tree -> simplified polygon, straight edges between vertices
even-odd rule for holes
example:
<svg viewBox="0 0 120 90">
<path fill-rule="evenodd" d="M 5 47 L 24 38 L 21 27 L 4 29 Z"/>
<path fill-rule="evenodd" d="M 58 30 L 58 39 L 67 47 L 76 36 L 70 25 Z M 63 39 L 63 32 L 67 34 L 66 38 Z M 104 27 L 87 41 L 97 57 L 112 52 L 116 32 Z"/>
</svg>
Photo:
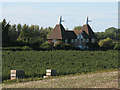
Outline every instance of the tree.
<svg viewBox="0 0 120 90">
<path fill-rule="evenodd" d="M 40 47 L 43 49 L 50 49 L 48 50 L 53 49 L 53 43 L 48 43 L 48 41 L 44 42 Z"/>
<path fill-rule="evenodd" d="M 118 40 L 118 36 L 120 32 L 118 31 L 120 30 L 113 27 L 109 27 L 111 28 L 108 28 L 104 31 L 106 32 L 97 32 L 96 35 L 99 39 L 107 39 L 105 38 L 109 37 L 114 40 Z"/>
<path fill-rule="evenodd" d="M 2 46 L 8 46 L 10 41 L 8 33 L 9 31 L 10 24 L 5 21 L 7 20 L 3 19 L 2 24 Z"/>
<path fill-rule="evenodd" d="M 19 36 L 17 40 L 20 42 L 21 42 L 26 45 L 30 46 L 34 49 L 35 49 L 39 48 L 42 43 L 45 42 L 44 37 L 46 40 L 46 35 L 43 34 L 44 30 L 40 31 L 39 28 L 39 26 L 35 25 L 27 26 L 29 25 L 24 24 L 21 31 Z"/>
<path fill-rule="evenodd" d="M 41 27 L 40 30 L 43 30 L 43 27 Z"/>
<path fill-rule="evenodd" d="M 82 26 L 75 26 L 73 30 L 81 30 Z"/>
<path fill-rule="evenodd" d="M 23 43 L 28 43 L 30 34 L 29 33 L 29 29 L 28 25 L 24 24 L 21 31 L 19 36 L 17 40 L 20 41 L 25 42 Z"/>
<path fill-rule="evenodd" d="M 101 48 L 106 49 L 113 49 L 114 46 L 113 41 L 113 40 L 108 37 L 107 39 L 100 40 L 100 42 L 98 43 Z"/>
<path fill-rule="evenodd" d="M 10 39 L 12 42 L 11 43 L 17 42 L 16 41 L 18 36 L 17 27 L 16 29 L 16 24 L 10 26 L 8 34 L 9 34 Z"/>
<path fill-rule="evenodd" d="M 112 27 L 108 28 L 104 31 L 110 33 L 118 32 L 118 31 L 115 27 Z"/>
<path fill-rule="evenodd" d="M 120 44 L 116 44 L 114 48 L 116 50 L 120 50 Z"/>
<path fill-rule="evenodd" d="M 17 26 L 17 30 L 19 35 L 20 35 L 20 32 L 22 28 L 21 24 L 19 23 Z"/>
</svg>

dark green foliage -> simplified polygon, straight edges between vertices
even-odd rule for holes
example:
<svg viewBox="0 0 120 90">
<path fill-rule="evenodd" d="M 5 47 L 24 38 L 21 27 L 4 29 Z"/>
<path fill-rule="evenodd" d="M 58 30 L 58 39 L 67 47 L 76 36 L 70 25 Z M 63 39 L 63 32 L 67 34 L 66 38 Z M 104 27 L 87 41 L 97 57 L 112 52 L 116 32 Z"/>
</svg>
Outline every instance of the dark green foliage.
<svg viewBox="0 0 120 90">
<path fill-rule="evenodd" d="M 107 39 L 100 40 L 99 45 L 101 48 L 106 49 L 113 49 L 114 45 L 113 40 L 108 37 Z"/>
<path fill-rule="evenodd" d="M 58 71 L 58 75 L 62 75 L 78 73 L 84 73 L 94 71 L 104 70 L 111 69 L 116 69 L 118 66 L 118 52 L 114 50 L 110 51 L 76 51 L 68 50 L 70 51 L 60 50 L 54 50 L 52 51 L 3 51 L 2 54 L 2 79 L 5 80 L 10 78 L 10 70 L 14 69 L 17 70 L 25 70 L 26 76 L 27 77 L 40 77 L 44 75 L 45 75 L 45 71 L 47 68 L 54 69 Z"/>
<path fill-rule="evenodd" d="M 120 50 L 120 44 L 116 44 L 114 48 L 116 50 Z"/>
<path fill-rule="evenodd" d="M 5 19 L 1 22 L 2 26 L 2 45 L 3 47 L 8 46 L 6 47 L 10 46 L 8 47 L 15 46 L 24 46 L 26 45 L 32 47 L 34 49 L 39 49 L 40 45 L 46 41 L 47 36 L 51 31 L 53 28 L 49 27 L 43 28 L 42 26 L 39 30 L 39 26 L 37 25 L 33 25 L 29 26 L 25 24 L 24 25 L 18 24 L 11 25 L 8 23 L 7 23 Z"/>
<path fill-rule="evenodd" d="M 53 44 L 52 43 L 48 43 L 48 41 L 44 42 L 40 47 L 43 49 L 47 49 L 48 50 L 53 49 Z"/>
<path fill-rule="evenodd" d="M 2 45 L 7 46 L 8 46 L 8 43 L 10 43 L 10 38 L 8 33 L 9 31 L 8 32 L 10 25 L 10 24 L 6 22 L 5 18 L 1 23 L 2 23 Z"/>
<path fill-rule="evenodd" d="M 23 50 L 28 51 L 26 50 L 31 50 L 33 49 L 28 46 L 23 46 L 22 49 Z"/>
<path fill-rule="evenodd" d="M 105 38 L 109 37 L 114 40 L 120 40 L 119 35 L 120 37 L 120 29 L 114 28 L 115 27 L 111 27 L 109 28 L 108 28 L 104 31 L 106 32 L 97 32 L 96 34 L 97 38 L 101 40 L 102 39 L 107 39 Z"/>
<path fill-rule="evenodd" d="M 47 40 L 47 36 L 49 35 L 53 28 L 49 27 L 43 28 L 42 26 L 40 29 L 38 25 L 30 25 L 32 26 L 26 25 L 27 24 L 21 25 L 20 23 L 16 25 L 16 24 L 11 25 L 8 23 L 7 23 L 5 19 L 1 22 L 2 26 L 2 46 L 5 47 L 17 47 L 28 46 L 32 48 L 34 50 L 40 50 L 42 45 L 45 46 L 44 44 Z M 109 37 L 114 41 L 118 42 L 119 39 L 120 41 L 120 29 L 117 29 L 113 27 L 111 27 L 107 29 L 106 28 L 105 32 L 100 32 L 96 33 L 97 37 L 98 38 L 97 43 L 102 39 L 107 39 L 105 38 Z M 64 49 L 66 50 L 71 49 L 75 49 L 77 48 L 70 46 L 72 45 L 63 45 L 57 44 L 59 45 L 54 45 L 56 46 L 52 49 Z M 73 30 L 81 30 L 81 26 L 77 26 L 73 28 L 75 29 Z M 94 47 L 97 45 L 91 45 L 96 50 L 100 48 L 98 47 Z M 48 49 L 50 49 L 48 48 L 50 47 L 44 47 Z M 90 48 L 92 48 L 91 46 Z M 50 48 L 51 49 L 51 46 Z"/>
</svg>

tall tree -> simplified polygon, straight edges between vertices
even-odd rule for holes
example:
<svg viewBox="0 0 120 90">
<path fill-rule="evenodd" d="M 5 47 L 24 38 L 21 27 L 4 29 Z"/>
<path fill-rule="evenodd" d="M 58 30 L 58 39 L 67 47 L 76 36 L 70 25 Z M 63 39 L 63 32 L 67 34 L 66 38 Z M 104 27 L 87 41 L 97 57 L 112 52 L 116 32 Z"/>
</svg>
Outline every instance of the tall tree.
<svg viewBox="0 0 120 90">
<path fill-rule="evenodd" d="M 4 46 L 8 46 L 9 44 L 9 40 L 10 42 L 8 33 L 10 25 L 10 24 L 5 21 L 7 20 L 3 19 L 2 24 L 2 45 Z"/>
<path fill-rule="evenodd" d="M 17 25 L 17 30 L 19 35 L 22 28 L 21 24 L 20 23 Z"/>
<path fill-rule="evenodd" d="M 10 40 L 14 42 L 16 42 L 18 36 L 17 27 L 16 29 L 16 24 L 12 25 L 11 25 L 9 29 L 9 33 L 8 33 L 10 37 Z"/>
</svg>

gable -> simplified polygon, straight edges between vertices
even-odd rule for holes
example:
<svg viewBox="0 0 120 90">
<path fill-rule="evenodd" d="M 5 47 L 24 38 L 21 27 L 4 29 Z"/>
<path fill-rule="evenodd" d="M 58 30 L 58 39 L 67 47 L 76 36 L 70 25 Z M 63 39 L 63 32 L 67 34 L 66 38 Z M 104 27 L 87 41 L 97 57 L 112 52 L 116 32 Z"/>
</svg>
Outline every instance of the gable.
<svg viewBox="0 0 120 90">
<path fill-rule="evenodd" d="M 77 37 L 79 34 L 81 34 L 82 30 L 73 30 Z"/>
<path fill-rule="evenodd" d="M 77 39 L 83 39 L 84 38 L 82 34 L 79 33 L 78 37 L 77 35 Z"/>
</svg>

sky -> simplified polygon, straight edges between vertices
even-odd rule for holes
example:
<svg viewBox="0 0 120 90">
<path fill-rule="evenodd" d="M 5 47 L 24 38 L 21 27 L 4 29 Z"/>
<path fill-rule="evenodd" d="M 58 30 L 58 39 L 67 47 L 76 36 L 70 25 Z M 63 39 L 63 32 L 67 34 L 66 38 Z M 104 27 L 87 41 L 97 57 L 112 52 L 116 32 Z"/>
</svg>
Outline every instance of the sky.
<svg viewBox="0 0 120 90">
<path fill-rule="evenodd" d="M 45 28 L 45 27 L 49 27 L 49 26 L 54 28 L 58 21 L 59 16 L 62 16 L 63 20 L 65 20 L 66 21 L 62 23 L 64 27 L 70 29 L 68 30 L 72 30 L 75 26 L 81 25 L 82 26 L 84 25 L 86 16 L 90 17 L 88 18 L 93 22 L 89 22 L 89 24 L 95 33 L 96 32 L 106 31 L 104 30 L 110 27 L 118 27 L 118 2 L 3 2 L 2 1 L 0 10 L 2 14 L 1 15 L 0 19 L 1 21 L 5 18 L 7 21 L 8 23 L 10 20 L 10 24 L 18 24 L 18 23 L 30 25 L 39 25 L 41 28 L 41 26 Z"/>
</svg>

